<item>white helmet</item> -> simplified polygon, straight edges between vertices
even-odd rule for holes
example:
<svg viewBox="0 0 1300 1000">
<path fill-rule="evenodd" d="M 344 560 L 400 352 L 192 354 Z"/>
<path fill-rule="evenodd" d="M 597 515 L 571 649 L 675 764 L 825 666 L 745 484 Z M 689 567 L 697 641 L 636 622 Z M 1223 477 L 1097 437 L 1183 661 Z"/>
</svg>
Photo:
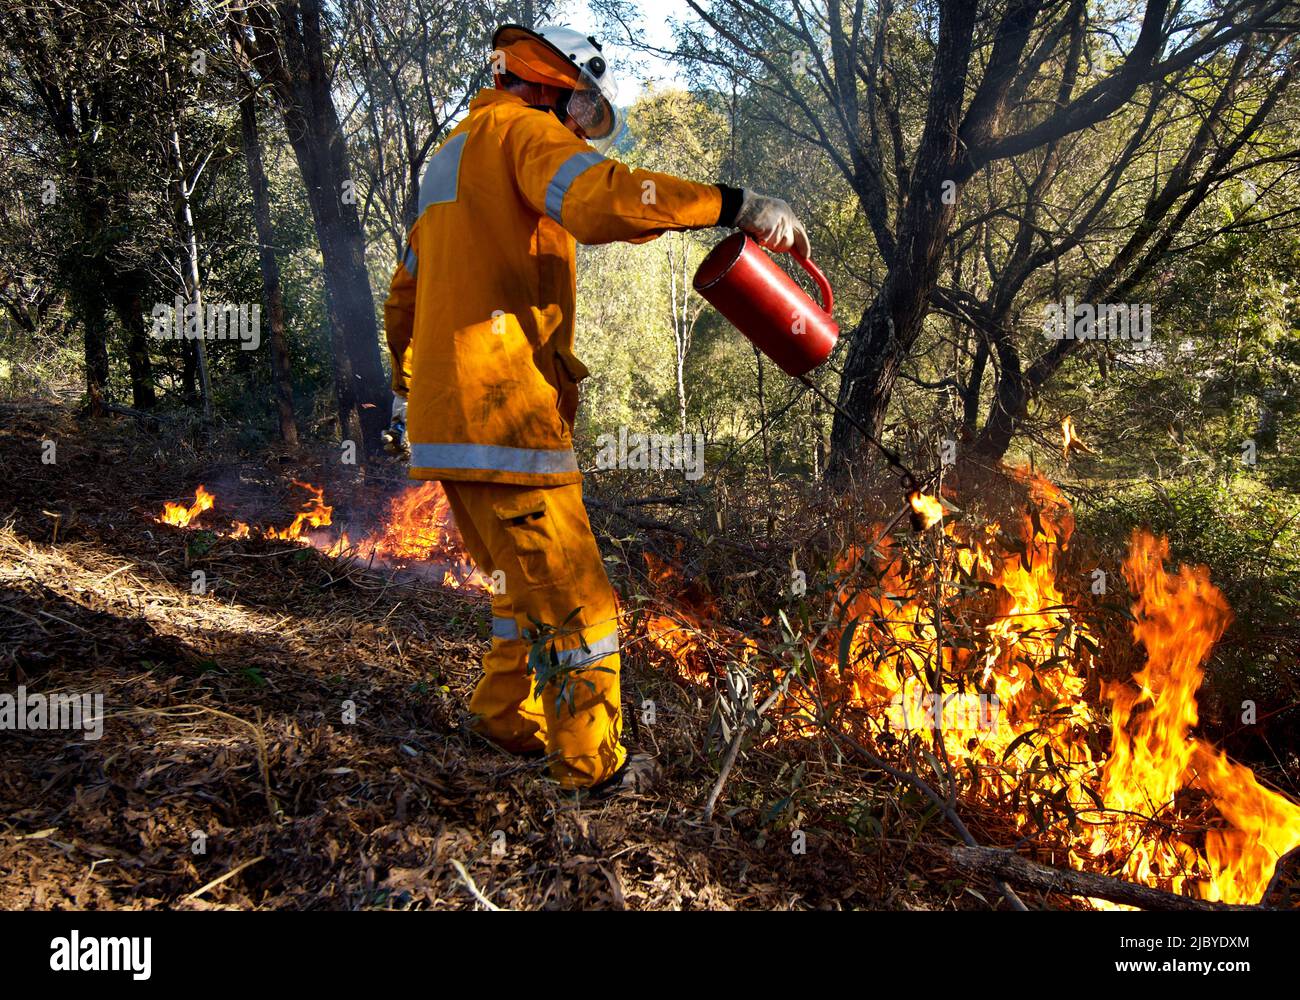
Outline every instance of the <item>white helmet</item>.
<svg viewBox="0 0 1300 1000">
<path fill-rule="evenodd" d="M 592 36 L 585 36 L 575 29 L 563 26 L 545 26 L 533 31 L 517 25 L 503 25 L 494 35 L 493 48 L 503 47 L 516 32 L 537 38 L 577 68 L 577 77 L 566 106 L 562 108 L 577 123 L 588 142 L 602 154 L 616 143 L 625 129 L 624 116 L 616 103 L 618 88 L 614 75 L 602 52 L 602 45 Z"/>
</svg>

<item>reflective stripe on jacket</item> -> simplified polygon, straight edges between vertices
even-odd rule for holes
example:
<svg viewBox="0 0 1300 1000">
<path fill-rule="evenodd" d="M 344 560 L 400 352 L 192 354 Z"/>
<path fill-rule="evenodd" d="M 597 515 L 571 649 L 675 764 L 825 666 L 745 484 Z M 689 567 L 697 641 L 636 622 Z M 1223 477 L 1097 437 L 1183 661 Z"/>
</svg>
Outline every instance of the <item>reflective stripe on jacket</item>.
<svg viewBox="0 0 1300 1000">
<path fill-rule="evenodd" d="M 571 443 L 579 383 L 589 372 L 574 354 L 575 243 L 644 242 L 668 231 L 717 225 L 722 206 L 720 188 L 654 172 L 632 169 L 596 153 L 549 112 L 526 105 L 522 98 L 502 90 L 484 90 L 473 99 L 469 113 L 430 159 L 421 184 L 418 216 L 385 306 L 386 337 L 393 360 L 393 389 L 407 398 L 412 478 L 490 481 L 528 485 L 558 485 L 581 480 Z"/>
</svg>

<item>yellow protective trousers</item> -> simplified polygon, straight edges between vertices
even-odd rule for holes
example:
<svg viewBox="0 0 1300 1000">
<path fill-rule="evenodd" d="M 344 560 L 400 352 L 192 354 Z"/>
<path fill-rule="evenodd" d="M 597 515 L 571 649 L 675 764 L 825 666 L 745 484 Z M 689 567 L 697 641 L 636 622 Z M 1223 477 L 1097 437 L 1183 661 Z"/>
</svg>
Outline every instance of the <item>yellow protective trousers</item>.
<svg viewBox="0 0 1300 1000">
<path fill-rule="evenodd" d="M 477 481 L 442 481 L 466 549 L 482 571 L 494 579 L 492 647 L 483 660 L 484 674 L 469 702 L 480 732 L 507 750 L 518 753 L 544 751 L 551 756 L 551 775 L 565 788 L 591 787 L 611 776 L 626 760 L 621 734 L 617 606 L 583 503 L 581 483 L 541 487 Z M 540 635 L 557 656 L 559 671 L 539 696 L 535 694 L 535 677 L 528 672 L 529 651 Z"/>
</svg>

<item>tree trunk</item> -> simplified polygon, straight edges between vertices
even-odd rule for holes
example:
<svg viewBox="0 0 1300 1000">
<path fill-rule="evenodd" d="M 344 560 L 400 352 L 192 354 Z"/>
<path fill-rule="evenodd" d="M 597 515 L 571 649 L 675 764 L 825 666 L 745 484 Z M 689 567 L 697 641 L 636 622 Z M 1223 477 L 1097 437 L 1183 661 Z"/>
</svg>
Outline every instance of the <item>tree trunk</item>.
<svg viewBox="0 0 1300 1000">
<path fill-rule="evenodd" d="M 274 247 L 274 234 L 271 220 L 268 185 L 264 169 L 258 132 L 255 93 L 250 89 L 243 94 L 240 103 L 242 145 L 249 177 L 254 219 L 259 249 L 259 260 L 269 324 L 270 368 L 272 386 L 276 402 L 280 437 L 288 447 L 297 447 L 298 435 L 294 414 L 290 364 L 284 329 L 284 309 L 279 267 Z"/>
<path fill-rule="evenodd" d="M 325 63 L 319 0 L 301 0 L 300 4 L 279 4 L 283 59 L 275 57 L 275 81 L 287 132 L 303 177 L 323 259 L 327 305 L 333 331 L 335 384 L 343 436 L 363 441 L 366 453 L 379 449 L 380 436 L 388 421 L 387 385 L 382 366 L 373 296 L 365 263 L 365 239 L 355 205 L 344 137 L 330 90 L 330 74 Z"/>
<path fill-rule="evenodd" d="M 75 293 L 83 327 L 85 368 L 89 412 L 92 417 L 102 415 L 109 375 L 109 362 L 107 350 L 107 331 L 106 304 L 99 288 L 81 287 Z"/>
<path fill-rule="evenodd" d="M 757 368 L 757 400 L 759 409 L 761 438 L 764 467 L 769 485 L 772 477 L 772 464 L 770 444 L 768 430 L 768 421 L 765 394 L 765 376 L 762 352 L 755 346 L 754 350 Z"/>
<path fill-rule="evenodd" d="M 197 354 L 193 340 L 181 340 L 183 361 L 181 378 L 182 396 L 186 405 L 191 408 L 198 408 L 200 400 L 197 377 Z"/>
<path fill-rule="evenodd" d="M 928 309 L 929 295 L 937 281 L 945 240 L 955 212 L 959 186 L 954 179 L 961 150 L 958 138 L 975 18 L 975 5 L 957 2 L 943 5 L 926 118 L 897 241 L 890 256 L 889 270 L 880 293 L 859 322 L 848 351 L 838 403 L 878 437 L 884 422 L 889 400 L 902 366 L 920 332 Z M 855 428 L 838 412 L 833 421 L 831 454 L 827 472 L 832 480 L 843 481 L 860 446 Z"/>
<path fill-rule="evenodd" d="M 132 392 L 132 404 L 135 409 L 148 410 L 156 406 L 156 392 L 153 380 L 153 371 L 149 348 L 149 338 L 144 317 L 144 310 L 140 285 L 141 275 L 134 274 L 122 277 L 123 284 L 115 298 L 115 309 L 120 321 L 128 332 L 128 349 L 127 356 Z"/>
<path fill-rule="evenodd" d="M 178 128 L 173 127 L 171 139 L 175 166 L 178 172 L 177 185 L 180 202 L 179 207 L 180 220 L 187 258 L 188 304 L 192 304 L 198 326 L 197 335 L 192 341 L 197 372 L 202 415 L 205 422 L 211 421 L 212 415 L 211 386 L 208 369 L 205 338 L 207 329 L 203 308 L 197 236 L 191 203 L 192 185 L 186 178 L 187 174 L 181 147 Z"/>
<path fill-rule="evenodd" d="M 169 100 L 171 117 L 170 146 L 176 177 L 178 228 L 185 246 L 186 256 L 186 273 L 184 279 L 188 292 L 186 307 L 194 310 L 197 335 L 192 340 L 188 338 L 189 330 L 185 316 L 179 318 L 178 323 L 192 347 L 192 359 L 197 375 L 202 416 L 205 424 L 212 420 L 212 401 L 205 340 L 208 332 L 203 310 L 198 244 L 192 204 L 192 197 L 195 181 L 189 177 L 180 139 L 180 112 L 176 95 L 171 82 L 170 71 L 164 68 L 163 75 L 164 91 Z M 161 39 L 165 53 L 166 43 L 165 38 Z"/>
<path fill-rule="evenodd" d="M 686 358 L 689 349 L 691 333 L 688 314 L 690 289 L 687 277 L 689 262 L 689 247 L 683 234 L 667 236 L 666 247 L 670 281 L 670 305 L 675 345 L 675 370 L 679 431 L 684 435 L 687 431 L 687 401 L 684 375 Z M 678 293 L 679 287 L 678 260 L 673 248 L 681 250 L 680 298 Z"/>
<path fill-rule="evenodd" d="M 989 349 L 986 339 L 980 337 L 976 346 L 976 351 L 965 390 L 962 394 L 963 412 L 963 427 L 967 434 L 974 437 L 978 424 L 982 387 L 989 357 Z"/>
<path fill-rule="evenodd" d="M 813 467 L 813 479 L 818 480 L 821 476 L 821 471 L 825 463 L 825 445 L 822 427 L 821 414 L 821 401 L 815 394 L 810 397 L 810 429 L 813 436 L 813 447 L 812 451 Z"/>
<path fill-rule="evenodd" d="M 1012 331 L 1001 327 L 988 331 L 998 355 L 998 371 L 994 398 L 987 421 L 976 439 L 975 450 L 990 459 L 998 460 L 1004 455 L 1025 412 L 1028 402 L 1028 387 L 1022 371 L 1020 356 L 1014 345 Z"/>
</svg>

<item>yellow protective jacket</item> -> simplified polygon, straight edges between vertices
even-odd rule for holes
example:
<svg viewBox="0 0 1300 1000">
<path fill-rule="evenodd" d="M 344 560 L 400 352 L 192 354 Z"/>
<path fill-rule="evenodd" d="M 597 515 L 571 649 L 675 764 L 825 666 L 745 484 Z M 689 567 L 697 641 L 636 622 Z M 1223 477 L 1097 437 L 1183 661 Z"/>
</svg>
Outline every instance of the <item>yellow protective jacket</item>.
<svg viewBox="0 0 1300 1000">
<path fill-rule="evenodd" d="M 526 105 L 522 98 L 502 90 L 483 90 L 472 100 L 470 111 L 431 158 L 421 183 L 418 215 L 385 306 L 386 335 L 393 362 L 393 389 L 408 399 L 407 432 L 412 449 L 410 478 L 487 481 L 535 486 L 574 483 L 581 479 L 571 444 L 579 383 L 589 372 L 574 354 L 575 243 L 644 242 L 666 231 L 716 226 L 722 211 L 722 189 L 664 174 L 628 168 L 595 152 L 548 111 Z"/>
</svg>

